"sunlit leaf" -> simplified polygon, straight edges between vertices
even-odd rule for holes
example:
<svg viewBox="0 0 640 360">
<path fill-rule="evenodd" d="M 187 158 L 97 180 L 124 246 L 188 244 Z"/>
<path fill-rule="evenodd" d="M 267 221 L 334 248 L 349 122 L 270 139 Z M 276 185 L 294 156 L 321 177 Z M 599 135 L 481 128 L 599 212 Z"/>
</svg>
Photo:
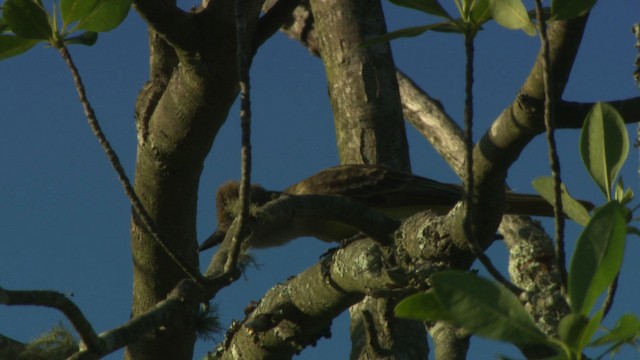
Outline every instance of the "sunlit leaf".
<svg viewBox="0 0 640 360">
<path fill-rule="evenodd" d="M 629 148 L 629 141 L 624 121 L 618 111 L 610 105 L 605 103 L 596 103 L 588 114 L 583 125 L 580 137 L 580 152 L 584 163 L 590 175 L 606 196 L 610 199 L 613 184 L 627 156 Z"/>
<path fill-rule="evenodd" d="M 567 217 L 573 220 L 577 223 L 584 226 L 588 223 L 590 216 L 587 210 L 583 204 L 572 197 L 568 192 L 565 185 L 561 183 L 561 198 L 563 210 Z M 546 176 L 542 177 L 539 177 L 533 180 L 532 185 L 540 195 L 552 205 L 555 203 L 555 197 L 554 182 L 552 176 Z"/>
<path fill-rule="evenodd" d="M 623 257 L 626 232 L 625 210 L 618 202 L 612 201 L 597 209 L 578 239 L 571 263 L 568 281 L 568 289 L 572 312 L 588 316 L 597 299 L 612 282 L 618 273 Z"/>
<path fill-rule="evenodd" d="M 509 29 L 520 29 L 529 35 L 533 36 L 536 32 L 535 26 L 530 19 L 526 9 L 521 0 L 490 0 L 489 5 L 492 17 L 502 26 Z"/>
<path fill-rule="evenodd" d="M 441 306 L 447 310 L 452 322 L 469 330 L 476 334 L 493 339 L 522 344 L 527 343 L 546 344 L 547 340 L 545 335 L 540 331 L 515 295 L 504 287 L 498 284 L 468 273 L 457 271 L 447 271 L 432 275 L 430 279 L 432 286 L 432 290 Z"/>
<path fill-rule="evenodd" d="M 566 20 L 584 15 L 592 8 L 596 1 L 597 0 L 552 0 L 551 5 L 552 16 L 553 20 Z"/>
<path fill-rule="evenodd" d="M 0 60 L 12 57 L 20 54 L 28 50 L 38 43 L 38 40 L 21 38 L 21 37 L 6 35 L 0 35 Z"/>
<path fill-rule="evenodd" d="M 32 0 L 6 0 L 3 5 L 3 18 L 6 24 L 14 34 L 27 39 L 48 40 L 52 37 L 52 29 L 49 22 L 48 14 L 42 6 Z"/>
</svg>

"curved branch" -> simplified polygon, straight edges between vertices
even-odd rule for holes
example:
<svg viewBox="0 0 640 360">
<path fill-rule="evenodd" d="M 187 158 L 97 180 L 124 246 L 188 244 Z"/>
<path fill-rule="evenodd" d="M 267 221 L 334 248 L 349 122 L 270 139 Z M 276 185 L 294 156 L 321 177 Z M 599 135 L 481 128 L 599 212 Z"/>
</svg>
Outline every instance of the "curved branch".
<svg viewBox="0 0 640 360">
<path fill-rule="evenodd" d="M 539 53 L 537 60 L 514 102 L 496 119 L 489 130 L 478 143 L 475 150 L 475 158 L 477 162 L 476 175 L 479 187 L 490 189 L 501 185 L 506 177 L 507 169 L 515 162 L 526 145 L 536 136 L 544 131 L 543 111 L 544 107 L 544 98 L 542 68 L 542 57 Z M 559 101 L 566 85 L 583 33 L 587 20 L 587 16 L 573 20 L 552 22 L 548 28 L 548 34 L 550 49 L 549 57 L 554 81 L 554 95 Z"/>
<path fill-rule="evenodd" d="M 268 0 L 263 6 L 263 10 L 265 13 L 259 20 L 257 26 L 255 36 L 253 40 L 253 45 L 252 54 L 255 54 L 260 46 L 262 45 L 282 27 L 285 23 L 289 21 L 294 10 L 295 10 L 302 0 Z"/>
<path fill-rule="evenodd" d="M 218 356 L 223 359 L 262 359 L 277 354 L 277 358 L 288 358 L 323 337 L 328 336 L 332 319 L 352 305 L 362 300 L 365 295 L 373 296 L 406 295 L 427 287 L 424 281 L 430 274 L 455 265 L 447 263 L 448 259 L 458 259 L 452 252 L 461 251 L 445 235 L 448 227 L 447 217 L 434 215 L 428 211 L 405 220 L 395 235 L 395 252 L 390 252 L 387 247 L 370 238 L 364 238 L 332 252 L 320 262 L 285 282 L 274 287 L 267 292 L 258 305 L 232 333 L 220 348 Z M 467 259 L 472 258 L 467 251 Z"/>
<path fill-rule="evenodd" d="M 133 0 L 133 6 L 148 25 L 176 48 L 186 50 L 193 50 L 199 42 L 194 21 L 194 14 L 187 13 L 175 6 L 175 1 L 139 0 Z"/>
<path fill-rule="evenodd" d="M 82 341 L 91 352 L 103 352 L 107 346 L 98 336 L 89 322 L 78 307 L 64 294 L 54 291 L 13 291 L 0 288 L 0 303 L 8 305 L 20 305 L 43 306 L 56 309 L 63 313 L 77 331 Z"/>
</svg>

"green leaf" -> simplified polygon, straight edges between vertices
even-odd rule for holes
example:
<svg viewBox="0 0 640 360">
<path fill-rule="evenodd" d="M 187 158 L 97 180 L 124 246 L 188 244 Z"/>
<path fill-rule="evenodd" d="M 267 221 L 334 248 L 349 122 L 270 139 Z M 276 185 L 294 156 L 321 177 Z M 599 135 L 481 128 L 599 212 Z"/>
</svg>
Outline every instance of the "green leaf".
<svg viewBox="0 0 640 360">
<path fill-rule="evenodd" d="M 433 320 L 441 320 L 448 319 L 448 312 L 440 305 L 432 290 L 425 293 L 419 293 L 409 296 L 396 305 L 394 312 L 397 317 L 412 319 L 420 321 Z"/>
<path fill-rule="evenodd" d="M 583 329 L 587 326 L 589 320 L 586 316 L 578 314 L 570 313 L 562 318 L 558 326 L 558 335 L 562 342 L 570 348 L 574 352 L 578 352 L 579 347 L 578 344 L 583 333 Z"/>
<path fill-rule="evenodd" d="M 621 176 L 620 176 L 616 185 L 614 193 L 614 199 L 621 203 L 623 205 L 625 205 L 632 201 L 633 197 L 633 191 L 629 188 L 625 189 L 623 180 Z"/>
<path fill-rule="evenodd" d="M 463 33 L 464 25 L 463 21 L 460 19 L 454 19 L 454 20 L 433 24 L 433 27 L 429 30 L 432 31 L 444 33 L 456 33 L 461 34 Z"/>
<path fill-rule="evenodd" d="M 577 17 L 585 15 L 593 6 L 597 0 L 552 0 L 551 4 L 552 18 L 554 20 L 566 20 Z"/>
<path fill-rule="evenodd" d="M 601 294 L 612 282 L 618 273 L 623 258 L 626 230 L 625 210 L 618 202 L 612 201 L 597 209 L 578 239 L 571 263 L 568 281 L 568 290 L 572 312 L 587 316 Z"/>
<path fill-rule="evenodd" d="M 613 183 L 626 159 L 629 148 L 629 142 L 624 122 L 617 110 L 607 103 L 597 103 L 592 107 L 585 120 L 580 137 L 580 152 L 584 163 L 590 175 L 610 201 Z"/>
<path fill-rule="evenodd" d="M 508 29 L 520 29 L 531 36 L 535 35 L 536 31 L 534 24 L 530 20 L 528 13 L 521 0 L 489 0 L 489 6 L 492 17 L 502 26 Z"/>
<path fill-rule="evenodd" d="M 34 46 L 39 40 L 27 39 L 15 36 L 5 35 L 0 35 L 0 60 L 12 57 L 20 54 L 28 50 Z"/>
<path fill-rule="evenodd" d="M 561 183 L 561 199 L 563 207 L 563 212 L 571 219 L 582 226 L 586 226 L 590 218 L 588 211 L 582 203 L 574 199 L 568 192 L 565 185 Z M 552 205 L 555 203 L 555 199 L 554 182 L 552 176 L 545 176 L 543 177 L 539 177 L 533 180 L 532 185 L 539 194 Z"/>
<path fill-rule="evenodd" d="M 0 33 L 2 33 L 8 31 L 10 30 L 4 21 L 0 15 Z"/>
<path fill-rule="evenodd" d="M 599 309 L 589 321 L 587 325 L 584 330 L 583 335 L 579 344 L 580 351 L 586 347 L 600 326 L 601 323 L 604 316 L 604 312 L 603 309 Z"/>
<path fill-rule="evenodd" d="M 79 29 L 96 32 L 104 32 L 112 30 L 120 24 L 126 17 L 131 6 L 131 0 L 97 0 L 95 6 L 87 13 L 82 15 L 78 20 L 77 28 Z"/>
<path fill-rule="evenodd" d="M 67 38 L 64 39 L 64 43 L 67 45 L 72 44 L 78 44 L 82 45 L 91 46 L 95 44 L 97 40 L 98 36 L 98 34 L 99 33 L 87 31 L 89 32 L 83 32 L 79 35 Z"/>
<path fill-rule="evenodd" d="M 619 343 L 630 342 L 639 337 L 640 337 L 640 321 L 634 314 L 624 314 L 618 321 L 613 329 L 607 334 L 597 339 L 588 346 L 592 347 L 615 343 Z"/>
<path fill-rule="evenodd" d="M 391 0 L 389 1 L 399 6 L 417 10 L 425 13 L 437 16 L 446 18 L 451 19 L 451 16 L 447 12 L 441 5 L 437 0 Z"/>
<path fill-rule="evenodd" d="M 14 34 L 27 39 L 48 40 L 52 37 L 52 29 L 49 22 L 49 17 L 44 8 L 37 3 L 31 0 L 6 0 L 2 7 L 4 21 Z"/>
<path fill-rule="evenodd" d="M 431 275 L 432 290 L 442 308 L 447 309 L 452 322 L 482 336 L 518 344 L 548 344 L 546 336 L 538 329 L 529 315 L 514 294 L 502 286 L 487 280 L 468 273 L 457 271 L 447 271 Z"/>
<path fill-rule="evenodd" d="M 558 326 L 558 334 L 563 343 L 571 349 L 575 353 L 582 353 L 584 349 L 598 328 L 603 316 L 603 312 L 599 310 L 592 319 L 580 314 L 571 313 L 565 316 L 560 322 Z"/>
<path fill-rule="evenodd" d="M 406 28 L 394 31 L 372 39 L 365 41 L 361 46 L 371 46 L 377 44 L 388 42 L 395 39 L 402 38 L 408 38 L 417 36 L 427 31 L 432 30 L 442 24 L 432 24 L 430 25 L 418 26 L 414 27 Z"/>
<path fill-rule="evenodd" d="M 90 13 L 92 9 L 96 6 L 99 0 L 60 0 L 60 11 L 62 16 L 63 24 L 68 25 L 77 20 L 85 16 Z"/>
<path fill-rule="evenodd" d="M 491 12 L 489 4 L 489 0 L 477 0 L 471 10 L 471 17 L 473 22 L 477 25 L 481 25 L 491 19 Z"/>
</svg>

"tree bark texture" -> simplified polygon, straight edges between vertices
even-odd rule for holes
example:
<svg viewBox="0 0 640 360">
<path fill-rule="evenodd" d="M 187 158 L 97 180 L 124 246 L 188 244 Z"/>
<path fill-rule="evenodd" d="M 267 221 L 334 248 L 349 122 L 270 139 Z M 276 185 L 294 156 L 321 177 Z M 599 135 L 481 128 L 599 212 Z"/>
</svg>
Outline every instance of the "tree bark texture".
<svg viewBox="0 0 640 360">
<path fill-rule="evenodd" d="M 363 48 L 362 43 L 367 40 L 386 33 L 384 18 L 379 0 L 314 0 L 310 2 L 315 21 L 316 35 L 319 40 L 322 58 L 327 76 L 329 93 L 333 112 L 340 163 L 345 164 L 381 164 L 404 170 L 410 170 L 408 148 L 397 83 L 394 73 L 395 67 L 389 45 L 384 43 Z"/>
<path fill-rule="evenodd" d="M 135 180 L 135 190 L 163 236 L 171 252 L 193 268 L 198 269 L 196 228 L 197 193 L 204 160 L 210 150 L 216 135 L 238 93 L 233 3 L 213 3 L 208 8 L 186 13 L 175 7 L 175 3 L 146 1 L 141 0 L 133 4 L 149 25 L 150 41 L 150 80 L 140 92 L 136 106 L 136 122 L 138 133 L 138 145 Z M 131 242 L 133 262 L 133 293 L 132 316 L 138 316 L 162 300 L 186 275 L 139 223 L 133 214 L 131 229 Z M 174 328 L 159 329 L 127 348 L 125 358 L 138 360 L 147 359 L 192 359 L 195 340 L 194 318 L 198 309 L 194 306 L 192 319 L 186 319 Z M 247 21 L 250 34 L 255 30 L 261 2 L 253 1 L 247 3 L 249 17 Z"/>
<path fill-rule="evenodd" d="M 390 47 L 387 43 L 364 47 L 363 42 L 386 33 L 386 26 L 380 0 L 311 0 L 310 4 L 315 19 L 316 35 L 320 44 L 320 53 L 327 76 L 330 99 L 333 111 L 338 151 L 341 164 L 379 164 L 410 172 L 408 149 L 398 86 L 395 76 L 395 67 Z M 427 357 L 426 332 L 423 326 L 392 316 L 393 309 L 398 299 L 383 296 L 375 297 L 367 296 L 362 302 L 350 308 L 352 349 L 351 359 L 379 359 L 422 358 Z"/>
</svg>

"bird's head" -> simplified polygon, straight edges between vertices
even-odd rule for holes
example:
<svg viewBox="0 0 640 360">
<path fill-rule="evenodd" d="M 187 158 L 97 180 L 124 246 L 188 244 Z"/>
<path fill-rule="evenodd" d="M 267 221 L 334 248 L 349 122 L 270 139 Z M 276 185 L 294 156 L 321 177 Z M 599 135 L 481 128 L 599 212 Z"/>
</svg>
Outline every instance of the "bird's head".
<svg viewBox="0 0 640 360">
<path fill-rule="evenodd" d="M 231 226 L 235 218 L 240 212 L 241 205 L 239 200 L 240 184 L 236 181 L 229 181 L 218 188 L 216 196 L 217 220 L 217 230 L 204 241 L 197 250 L 202 251 L 212 247 L 218 244 L 224 240 L 226 233 Z M 278 197 L 280 193 L 267 190 L 258 185 L 251 185 L 250 213 L 268 202 Z"/>
<path fill-rule="evenodd" d="M 224 231 L 228 230 L 236 216 L 240 213 L 241 205 L 239 199 L 240 184 L 236 181 L 231 181 L 224 184 L 217 190 L 216 201 L 218 224 L 218 230 Z M 280 193 L 267 190 L 260 186 L 255 184 L 251 186 L 250 212 L 257 208 L 278 197 Z"/>
</svg>

